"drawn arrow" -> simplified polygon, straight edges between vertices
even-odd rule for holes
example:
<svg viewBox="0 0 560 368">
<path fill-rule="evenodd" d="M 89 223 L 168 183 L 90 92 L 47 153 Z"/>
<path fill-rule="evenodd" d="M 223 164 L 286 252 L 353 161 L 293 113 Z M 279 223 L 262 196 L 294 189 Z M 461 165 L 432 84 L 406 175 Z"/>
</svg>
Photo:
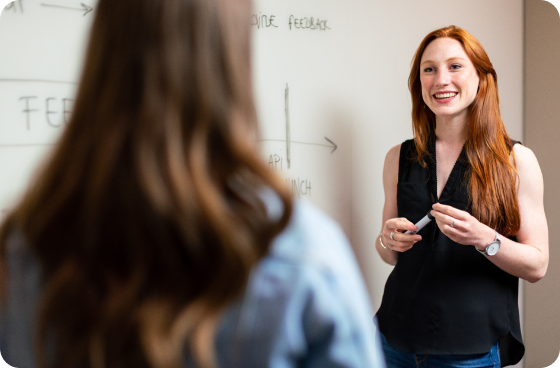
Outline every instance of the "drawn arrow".
<svg viewBox="0 0 560 368">
<path fill-rule="evenodd" d="M 329 143 L 330 144 L 315 143 L 303 142 L 295 141 L 291 140 L 290 143 L 299 144 L 310 145 L 321 146 L 325 147 L 332 148 L 331 153 L 332 153 L 337 149 L 337 145 L 332 141 L 326 137 L 324 137 Z M 262 139 L 257 141 L 263 141 L 282 142 L 286 142 L 286 140 L 276 139 Z"/>
<path fill-rule="evenodd" d="M 333 148 L 331 152 L 332 153 L 337 149 L 337 145 L 332 141 L 326 137 L 324 137 L 325 139 L 326 140 L 331 144 Z"/>
<path fill-rule="evenodd" d="M 84 11 L 83 17 L 89 13 L 93 10 L 93 8 L 83 3 L 81 3 L 81 8 L 77 8 L 64 6 L 49 4 L 41 3 L 42 6 L 50 7 L 67 9 L 72 10 Z"/>
</svg>

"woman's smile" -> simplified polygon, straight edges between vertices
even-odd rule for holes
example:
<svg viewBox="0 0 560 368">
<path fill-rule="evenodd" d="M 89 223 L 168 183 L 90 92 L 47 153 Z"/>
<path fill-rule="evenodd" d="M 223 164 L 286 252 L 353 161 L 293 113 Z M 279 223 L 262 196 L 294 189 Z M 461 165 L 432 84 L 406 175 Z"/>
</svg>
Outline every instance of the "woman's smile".
<svg viewBox="0 0 560 368">
<path fill-rule="evenodd" d="M 433 95 L 434 99 L 439 103 L 446 103 L 450 102 L 455 99 L 455 97 L 459 94 L 458 92 L 448 91 L 442 91 L 434 94 Z"/>
</svg>

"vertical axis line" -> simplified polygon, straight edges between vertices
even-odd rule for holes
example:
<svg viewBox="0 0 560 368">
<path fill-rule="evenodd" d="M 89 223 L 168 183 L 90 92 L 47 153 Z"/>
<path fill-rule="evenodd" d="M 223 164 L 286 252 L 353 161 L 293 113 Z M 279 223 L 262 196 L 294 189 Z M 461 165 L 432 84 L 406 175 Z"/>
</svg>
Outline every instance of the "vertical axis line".
<svg viewBox="0 0 560 368">
<path fill-rule="evenodd" d="M 286 82 L 285 97 L 285 106 L 286 128 L 286 147 L 287 165 L 289 169 L 290 167 L 291 158 L 290 149 L 291 144 L 290 139 L 290 129 L 289 108 L 289 88 L 287 83 Z"/>
</svg>

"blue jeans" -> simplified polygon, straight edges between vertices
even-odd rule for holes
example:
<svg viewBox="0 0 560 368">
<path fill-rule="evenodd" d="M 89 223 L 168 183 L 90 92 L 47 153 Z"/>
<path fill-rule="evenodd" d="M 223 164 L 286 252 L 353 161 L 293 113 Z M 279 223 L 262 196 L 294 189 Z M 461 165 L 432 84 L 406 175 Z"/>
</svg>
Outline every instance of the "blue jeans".
<svg viewBox="0 0 560 368">
<path fill-rule="evenodd" d="M 384 335 L 381 334 L 382 344 L 387 364 L 387 368 L 501 368 L 499 353 L 499 347 L 497 342 L 491 349 L 490 352 L 481 354 L 457 355 L 422 355 L 413 353 L 409 353 L 398 350 L 390 346 L 387 342 Z"/>
</svg>

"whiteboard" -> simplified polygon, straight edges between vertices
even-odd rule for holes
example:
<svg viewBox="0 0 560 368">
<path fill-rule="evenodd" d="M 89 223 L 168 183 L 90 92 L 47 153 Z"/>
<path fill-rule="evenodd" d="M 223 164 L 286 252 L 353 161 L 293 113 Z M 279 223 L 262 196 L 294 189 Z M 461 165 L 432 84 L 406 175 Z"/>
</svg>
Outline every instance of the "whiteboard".
<svg viewBox="0 0 560 368">
<path fill-rule="evenodd" d="M 342 224 L 347 234 L 351 233 L 351 124 L 349 99 L 351 95 L 352 77 L 350 65 L 352 52 L 349 40 L 351 36 L 351 8 L 336 0 L 276 1 L 264 0 L 256 2 L 252 19 L 254 39 L 254 49 L 255 92 L 261 129 L 263 154 L 271 167 L 284 177 L 295 197 L 312 201 Z"/>
<path fill-rule="evenodd" d="M 3 211 L 13 205 L 27 185 L 36 167 L 52 146 L 67 122 L 71 111 L 84 51 L 86 34 L 90 26 L 93 13 L 79 4 L 75 9 L 67 6 L 70 2 L 18 0 L 9 4 L 4 8 L 0 20 L 0 206 Z"/>
<path fill-rule="evenodd" d="M 311 199 L 346 225 L 345 230 L 350 231 L 349 203 L 350 167 L 343 163 L 348 160 L 350 150 L 348 126 L 344 125 L 345 105 L 341 98 L 348 96 L 349 82 L 347 65 L 350 55 L 347 40 L 349 36 L 349 13 L 347 9 L 341 10 L 333 0 L 329 6 L 316 1 L 302 5 L 295 1 L 271 6 L 256 4 L 255 13 L 249 20 L 253 25 L 254 35 L 255 88 L 259 115 L 262 127 L 262 149 L 265 160 L 284 177 L 296 197 Z M 95 7 L 95 1 L 82 2 L 58 0 L 18 0 L 7 5 L 0 19 L 0 173 L 0 206 L 4 210 L 14 203 L 30 178 L 35 168 L 64 128 L 70 114 L 81 67 L 84 48 Z M 338 188 L 349 189 L 346 194 Z M 332 77 L 324 78 L 325 71 Z"/>
<path fill-rule="evenodd" d="M 350 34 L 350 12 L 337 1 L 275 2 L 255 3 L 254 13 L 247 21 L 253 23 L 254 37 L 255 92 L 261 127 L 261 145 L 264 158 L 284 179 L 296 198 L 311 200 L 340 222 L 349 235 L 351 229 L 350 203 L 351 199 L 350 130 L 347 99 L 351 88 L 349 63 L 351 51 L 348 41 Z M 71 112 L 88 32 L 95 10 L 95 1 L 82 2 L 63 0 L 16 0 L 5 8 L 0 19 L 0 170 L 0 205 L 3 210 L 14 204 L 36 168 L 64 127 Z"/>
</svg>

